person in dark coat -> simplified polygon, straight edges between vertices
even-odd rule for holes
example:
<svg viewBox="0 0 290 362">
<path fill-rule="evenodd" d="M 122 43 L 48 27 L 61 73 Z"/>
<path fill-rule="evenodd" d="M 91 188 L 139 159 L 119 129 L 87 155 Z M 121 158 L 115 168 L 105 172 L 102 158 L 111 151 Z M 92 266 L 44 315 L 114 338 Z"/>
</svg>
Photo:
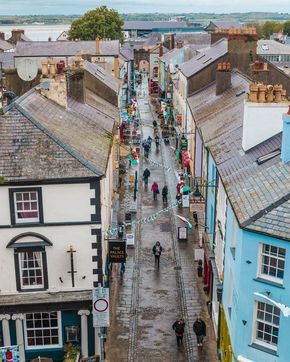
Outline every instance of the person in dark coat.
<svg viewBox="0 0 290 362">
<path fill-rule="evenodd" d="M 145 158 L 148 158 L 150 149 L 150 146 L 147 141 L 144 146 L 144 154 Z"/>
<path fill-rule="evenodd" d="M 196 335 L 197 340 L 197 344 L 200 348 L 203 344 L 203 340 L 206 335 L 206 325 L 204 321 L 199 317 L 197 317 L 197 318 L 193 325 L 193 330 Z"/>
<path fill-rule="evenodd" d="M 178 348 L 180 346 L 181 346 L 183 339 L 184 331 L 185 327 L 185 323 L 184 319 L 180 318 L 179 320 L 175 321 L 173 325 L 172 324 L 172 328 L 175 332 L 177 343 Z"/>
<path fill-rule="evenodd" d="M 168 201 L 168 197 L 167 199 L 168 193 L 168 188 L 165 184 L 162 190 L 162 197 L 163 203 L 167 203 Z"/>
<path fill-rule="evenodd" d="M 148 180 L 151 174 L 148 168 L 146 168 L 143 173 L 143 178 L 145 186 L 148 185 Z"/>
<path fill-rule="evenodd" d="M 159 241 L 158 240 L 154 246 L 153 245 L 152 251 L 155 257 L 155 264 L 157 264 L 158 268 L 160 263 L 160 258 L 162 251 L 162 247 Z"/>
</svg>

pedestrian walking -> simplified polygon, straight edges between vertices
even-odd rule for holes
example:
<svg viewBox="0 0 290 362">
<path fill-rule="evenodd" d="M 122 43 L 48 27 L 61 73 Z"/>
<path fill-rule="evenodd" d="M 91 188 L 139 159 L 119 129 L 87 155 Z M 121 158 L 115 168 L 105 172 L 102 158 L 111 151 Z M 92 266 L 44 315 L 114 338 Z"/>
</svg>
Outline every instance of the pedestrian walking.
<svg viewBox="0 0 290 362">
<path fill-rule="evenodd" d="M 152 140 L 151 136 L 148 136 L 147 141 L 148 144 L 150 149 L 151 149 Z"/>
<path fill-rule="evenodd" d="M 122 261 L 120 269 L 120 273 L 123 274 L 125 273 L 125 263 L 123 262 Z"/>
<path fill-rule="evenodd" d="M 158 184 L 155 182 L 154 182 L 151 187 L 151 191 L 153 192 L 153 196 L 154 200 L 157 200 L 157 195 L 160 193 Z"/>
<path fill-rule="evenodd" d="M 155 245 L 153 247 L 152 251 L 155 257 L 155 265 L 157 264 L 158 268 L 160 263 L 160 258 L 162 251 L 162 247 L 159 241 L 157 241 Z"/>
<path fill-rule="evenodd" d="M 193 324 L 193 330 L 196 335 L 197 340 L 197 344 L 200 348 L 203 344 L 203 340 L 206 335 L 206 325 L 204 321 L 199 317 L 198 316 L 196 320 Z"/>
<path fill-rule="evenodd" d="M 148 168 L 146 168 L 143 173 L 143 179 L 145 187 L 146 189 L 148 185 L 148 180 L 150 176 L 151 173 L 150 172 Z"/>
<path fill-rule="evenodd" d="M 168 201 L 168 189 L 167 185 L 164 185 L 163 189 L 162 190 L 162 197 L 163 203 L 167 203 Z"/>
<path fill-rule="evenodd" d="M 156 120 L 154 120 L 153 123 L 153 127 L 156 128 L 157 128 L 158 125 Z"/>
<path fill-rule="evenodd" d="M 148 158 L 150 149 L 150 144 L 149 146 L 148 141 L 144 146 L 144 154 L 145 158 Z"/>
<path fill-rule="evenodd" d="M 160 138 L 157 134 L 155 137 L 156 151 L 158 150 L 160 143 Z"/>
<path fill-rule="evenodd" d="M 178 319 L 180 320 L 175 321 L 173 325 L 172 324 L 172 328 L 175 332 L 177 343 L 177 345 L 178 347 L 182 345 L 183 338 L 185 326 L 185 322 L 183 318 Z"/>
</svg>

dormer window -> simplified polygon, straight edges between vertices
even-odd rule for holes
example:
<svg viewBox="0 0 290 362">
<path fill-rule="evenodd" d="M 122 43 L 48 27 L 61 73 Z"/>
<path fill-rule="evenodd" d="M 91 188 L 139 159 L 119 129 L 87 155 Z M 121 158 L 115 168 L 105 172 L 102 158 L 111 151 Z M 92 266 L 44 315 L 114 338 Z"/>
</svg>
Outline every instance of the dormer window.
<svg viewBox="0 0 290 362">
<path fill-rule="evenodd" d="M 41 188 L 30 188 L 14 189 L 14 188 L 9 190 L 10 199 L 11 217 L 11 221 L 12 225 L 18 224 L 31 223 L 39 223 L 43 222 L 42 211 L 42 201 Z"/>
</svg>

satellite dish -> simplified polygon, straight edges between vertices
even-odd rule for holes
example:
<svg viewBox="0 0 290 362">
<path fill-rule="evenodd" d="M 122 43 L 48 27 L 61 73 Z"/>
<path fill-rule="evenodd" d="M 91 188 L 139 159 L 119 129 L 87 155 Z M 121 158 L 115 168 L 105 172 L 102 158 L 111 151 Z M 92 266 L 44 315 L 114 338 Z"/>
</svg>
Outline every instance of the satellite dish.
<svg viewBox="0 0 290 362">
<path fill-rule="evenodd" d="M 38 67 L 37 60 L 24 58 L 25 59 L 18 59 L 17 62 L 17 73 L 20 78 L 25 81 L 32 81 L 37 76 L 38 72 Z"/>
</svg>

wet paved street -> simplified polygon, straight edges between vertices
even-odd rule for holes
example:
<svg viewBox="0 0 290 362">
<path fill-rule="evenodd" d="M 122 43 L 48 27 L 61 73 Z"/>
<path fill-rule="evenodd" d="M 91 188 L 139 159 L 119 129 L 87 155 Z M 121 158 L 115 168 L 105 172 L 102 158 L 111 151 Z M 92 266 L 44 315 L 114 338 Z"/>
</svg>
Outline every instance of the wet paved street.
<svg viewBox="0 0 290 362">
<path fill-rule="evenodd" d="M 111 324 L 106 345 L 106 360 L 111 362 L 134 361 L 173 361 L 200 361 L 209 362 L 216 361 L 215 348 L 215 341 L 205 302 L 201 295 L 201 291 L 197 284 L 196 265 L 193 259 L 193 241 L 178 242 L 176 236 L 178 223 L 174 213 L 182 214 L 178 208 L 159 215 L 156 220 L 141 225 L 136 230 L 136 244 L 135 249 L 128 249 L 128 257 L 124 277 L 120 276 L 118 265 L 114 265 L 112 273 L 111 288 Z M 175 190 L 177 179 L 174 170 L 176 166 L 170 146 L 165 146 L 162 142 L 160 152 L 156 152 L 155 143 L 152 148 L 149 158 L 161 164 L 173 167 L 169 173 L 161 167 L 157 167 L 146 160 L 141 158 L 139 169 L 138 209 L 137 218 L 143 218 L 175 202 Z M 143 138 L 153 137 L 152 123 L 153 117 L 148 97 L 144 96 L 144 87 L 139 98 L 139 103 L 141 119 L 145 124 L 142 128 Z M 208 327 L 208 334 L 203 349 L 198 350 L 192 328 L 195 314 L 200 314 L 207 323 Z M 171 326 L 179 316 L 183 316 L 187 324 L 184 340 L 184 345 L 179 350 L 176 345 L 176 339 Z M 169 188 L 169 196 L 168 205 L 162 203 L 162 195 L 158 194 L 158 200 L 154 201 L 150 189 L 154 180 L 159 184 L 160 193 L 165 183 Z M 124 214 L 133 196 L 125 179 L 121 192 L 120 207 L 120 213 Z M 160 261 L 160 268 L 155 266 L 152 251 L 152 247 L 158 239 L 161 243 L 163 250 Z M 142 185 L 142 177 L 143 171 L 147 166 L 151 173 L 148 190 Z"/>
</svg>

